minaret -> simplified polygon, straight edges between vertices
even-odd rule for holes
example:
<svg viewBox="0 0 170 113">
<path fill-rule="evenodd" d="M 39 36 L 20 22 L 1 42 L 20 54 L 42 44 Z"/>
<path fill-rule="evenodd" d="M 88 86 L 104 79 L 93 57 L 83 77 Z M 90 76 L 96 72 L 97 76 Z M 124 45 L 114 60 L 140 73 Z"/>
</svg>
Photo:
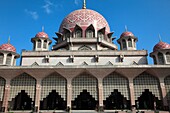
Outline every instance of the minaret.
<svg viewBox="0 0 170 113">
<path fill-rule="evenodd" d="M 86 0 L 83 1 L 83 5 L 82 9 L 86 9 Z"/>
</svg>

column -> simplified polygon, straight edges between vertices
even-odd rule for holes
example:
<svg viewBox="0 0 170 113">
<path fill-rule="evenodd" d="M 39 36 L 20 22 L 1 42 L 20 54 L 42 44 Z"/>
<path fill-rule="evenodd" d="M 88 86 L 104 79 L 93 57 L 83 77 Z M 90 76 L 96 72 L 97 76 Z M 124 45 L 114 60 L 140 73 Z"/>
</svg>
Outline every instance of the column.
<svg viewBox="0 0 170 113">
<path fill-rule="evenodd" d="M 5 113 L 8 111 L 8 102 L 10 95 L 10 80 L 7 80 L 6 83 L 4 90 L 3 100 L 2 107 L 2 112 L 6 112 Z"/>
<path fill-rule="evenodd" d="M 166 97 L 167 94 L 165 86 L 164 79 L 161 78 L 160 81 L 160 86 L 163 100 L 163 105 L 165 110 L 169 109 L 168 108 L 168 106 L 167 95 Z"/>
<path fill-rule="evenodd" d="M 37 80 L 36 86 L 36 90 L 35 101 L 34 111 L 38 113 L 39 113 L 40 108 L 40 104 L 41 90 L 41 80 Z"/>
<path fill-rule="evenodd" d="M 129 80 L 129 84 L 130 94 L 131 106 L 132 108 L 130 109 L 134 110 L 135 108 L 135 97 L 134 88 L 133 79 L 131 77 Z"/>
<path fill-rule="evenodd" d="M 71 107 L 72 93 L 72 84 L 71 83 L 72 79 L 68 78 L 70 79 L 67 79 L 67 109 L 70 109 Z"/>
<path fill-rule="evenodd" d="M 7 54 L 4 54 L 3 63 L 4 66 L 6 64 Z"/>
<path fill-rule="evenodd" d="M 99 111 L 103 111 L 103 86 L 102 79 L 100 78 L 98 78 L 98 89 L 99 93 L 98 91 L 99 95 L 99 109 L 98 107 Z"/>
<path fill-rule="evenodd" d="M 16 55 L 12 55 L 11 62 L 11 66 L 15 65 L 14 64 L 14 56 Z"/>
</svg>

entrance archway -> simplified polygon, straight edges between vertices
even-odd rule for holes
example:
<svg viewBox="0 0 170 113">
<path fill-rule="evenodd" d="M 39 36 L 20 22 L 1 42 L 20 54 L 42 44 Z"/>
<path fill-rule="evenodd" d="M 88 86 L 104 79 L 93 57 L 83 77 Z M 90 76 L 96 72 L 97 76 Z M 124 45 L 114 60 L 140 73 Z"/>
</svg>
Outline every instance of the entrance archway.
<svg viewBox="0 0 170 113">
<path fill-rule="evenodd" d="M 33 104 L 32 100 L 27 94 L 24 90 L 21 90 L 21 94 L 20 92 L 14 99 L 14 104 L 15 102 L 14 107 L 13 109 L 16 110 L 31 110 L 33 106 Z"/>
<path fill-rule="evenodd" d="M 78 96 L 73 103 L 73 107 L 74 106 L 76 107 L 72 109 L 83 110 L 94 110 L 96 107 L 97 102 L 96 102 L 95 98 L 91 97 L 93 96 L 89 94 L 91 93 L 87 92 L 87 90 L 82 90 L 84 91 L 79 94 L 81 95 L 78 95 Z"/>
<path fill-rule="evenodd" d="M 140 109 L 148 109 L 155 110 L 153 109 L 157 106 L 155 105 L 158 105 L 159 101 L 158 103 L 158 98 L 153 95 L 151 91 L 150 93 L 148 89 L 145 89 L 145 90 L 139 98 L 138 96 L 138 101 L 136 102 L 137 104 L 137 108 Z"/>
<path fill-rule="evenodd" d="M 54 90 L 51 91 L 53 92 L 50 92 L 48 96 L 44 99 L 43 98 L 43 102 L 42 100 L 40 104 L 42 105 L 40 105 L 42 110 L 64 110 L 66 107 L 66 103 L 62 97 L 61 99 L 61 96 Z"/>
<path fill-rule="evenodd" d="M 129 101 L 128 103 L 128 100 L 119 92 L 118 91 L 116 88 L 113 93 L 112 91 L 111 94 L 108 98 L 107 97 L 105 102 L 104 100 L 105 109 L 127 109 Z"/>
</svg>

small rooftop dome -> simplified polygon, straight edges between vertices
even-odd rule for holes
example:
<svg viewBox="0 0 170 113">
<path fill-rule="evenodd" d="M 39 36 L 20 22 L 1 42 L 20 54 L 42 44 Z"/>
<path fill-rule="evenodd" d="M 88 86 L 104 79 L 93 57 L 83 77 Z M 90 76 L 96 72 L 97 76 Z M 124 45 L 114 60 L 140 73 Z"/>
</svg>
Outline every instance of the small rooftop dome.
<svg viewBox="0 0 170 113">
<path fill-rule="evenodd" d="M 40 38 L 48 38 L 48 35 L 44 32 L 40 32 L 38 33 L 37 33 L 35 37 Z"/>
<path fill-rule="evenodd" d="M 16 52 L 16 48 L 12 45 L 8 43 L 7 44 L 3 44 L 0 46 L 0 50 L 8 51 L 15 52 Z"/>
<path fill-rule="evenodd" d="M 120 38 L 130 36 L 134 36 L 134 34 L 132 32 L 126 31 L 122 33 L 120 37 Z"/>
<path fill-rule="evenodd" d="M 155 45 L 153 49 L 153 51 L 156 51 L 162 49 L 170 49 L 170 44 L 160 41 L 160 42 Z"/>
</svg>

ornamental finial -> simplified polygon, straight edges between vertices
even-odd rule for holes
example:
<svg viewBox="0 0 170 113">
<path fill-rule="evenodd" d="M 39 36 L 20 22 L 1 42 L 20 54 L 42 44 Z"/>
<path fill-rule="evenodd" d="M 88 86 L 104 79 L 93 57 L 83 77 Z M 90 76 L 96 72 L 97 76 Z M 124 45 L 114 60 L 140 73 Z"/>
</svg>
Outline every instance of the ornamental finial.
<svg viewBox="0 0 170 113">
<path fill-rule="evenodd" d="M 8 38 L 8 44 L 10 44 L 10 35 Z"/>
<path fill-rule="evenodd" d="M 161 35 L 159 33 L 159 41 L 162 42 Z"/>
<path fill-rule="evenodd" d="M 127 25 L 125 25 L 125 30 L 127 33 L 128 30 Z"/>
<path fill-rule="evenodd" d="M 44 26 L 42 26 L 42 32 L 44 32 Z"/>
<path fill-rule="evenodd" d="M 86 0 L 83 1 L 83 5 L 82 9 L 86 9 Z"/>
</svg>

